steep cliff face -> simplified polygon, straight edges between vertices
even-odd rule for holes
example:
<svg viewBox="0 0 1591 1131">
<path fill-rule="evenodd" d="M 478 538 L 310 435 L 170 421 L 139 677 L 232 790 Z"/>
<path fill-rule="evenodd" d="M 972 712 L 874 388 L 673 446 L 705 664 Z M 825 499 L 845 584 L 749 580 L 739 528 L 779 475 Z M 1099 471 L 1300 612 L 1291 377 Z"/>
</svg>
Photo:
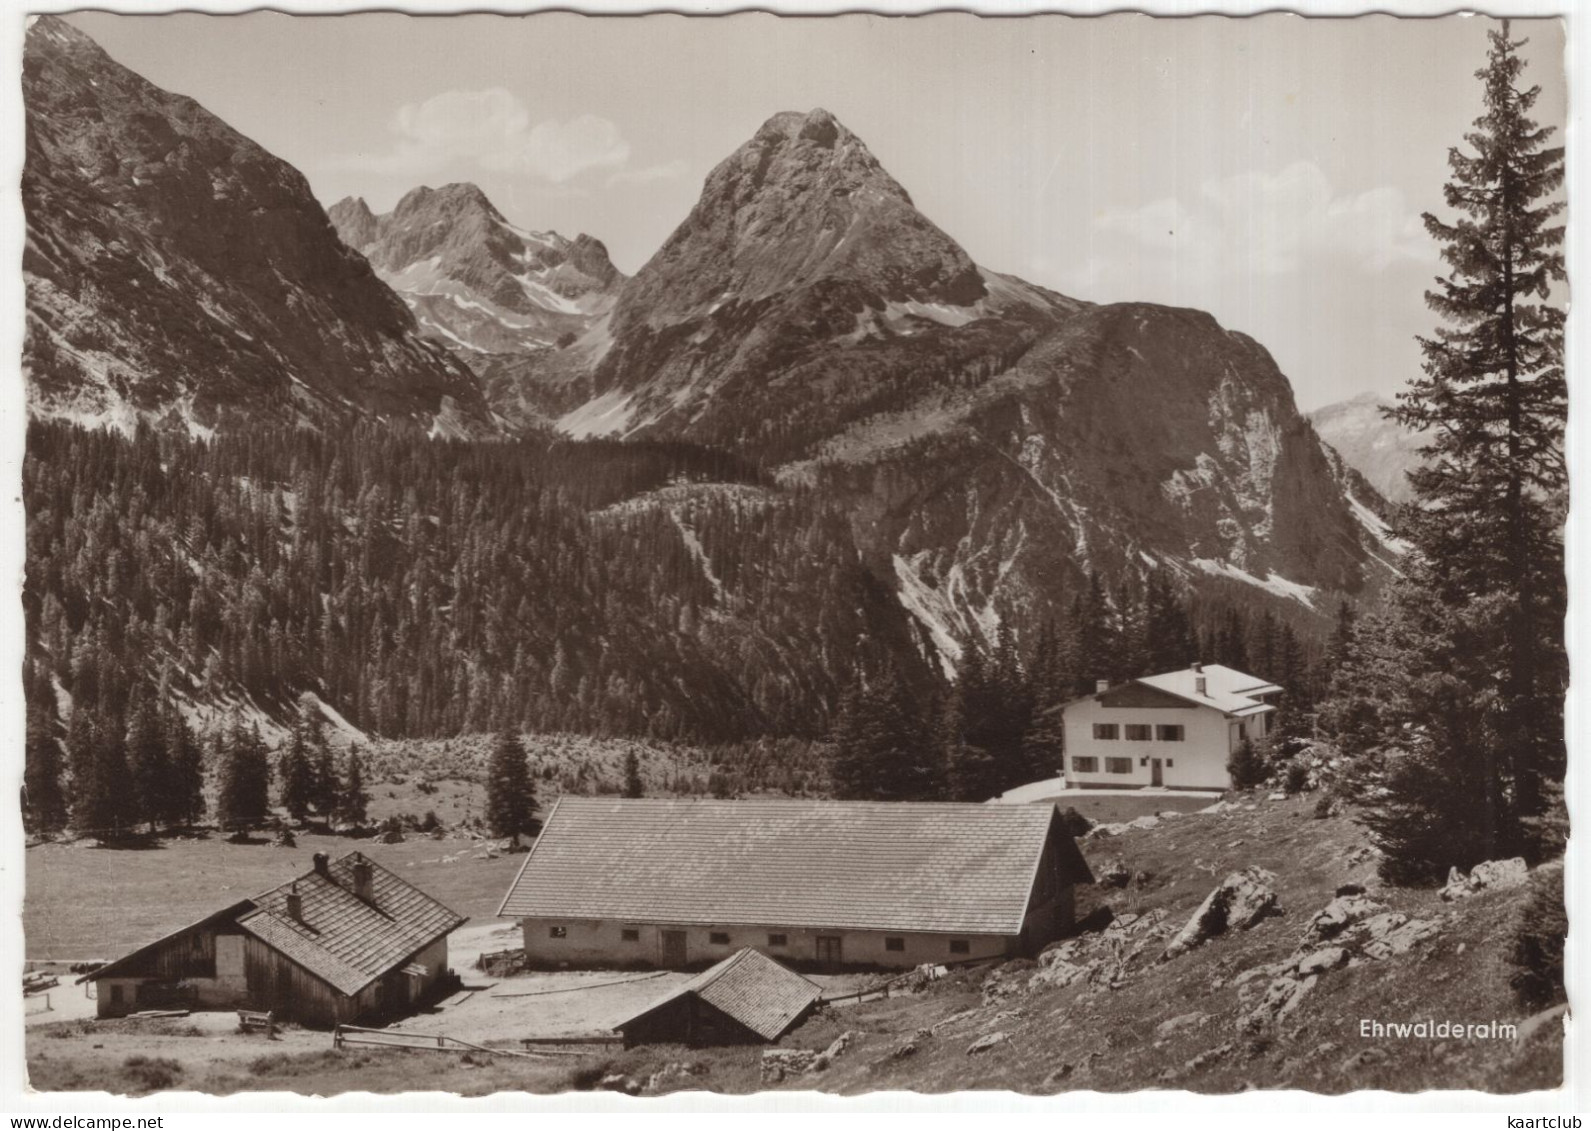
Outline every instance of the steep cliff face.
<svg viewBox="0 0 1591 1131">
<path fill-rule="evenodd" d="M 38 17 L 27 32 L 23 72 L 27 141 L 22 193 L 27 222 L 24 274 L 27 294 L 27 335 L 23 362 L 35 414 L 130 425 L 140 419 L 199 431 L 269 419 L 296 423 L 371 414 L 464 435 L 495 430 L 477 382 L 467 368 L 418 336 L 412 316 L 363 260 L 343 245 L 300 174 L 188 99 L 159 89 L 110 59 L 92 40 L 56 17 Z"/>
<path fill-rule="evenodd" d="M 697 206 L 650 261 L 623 287 L 610 318 L 581 343 L 594 357 L 589 401 L 564 417 L 562 427 L 575 434 L 668 435 L 736 446 L 755 444 L 770 458 L 796 455 L 851 421 L 908 401 L 926 374 L 969 379 L 1017 357 L 1053 318 L 1081 304 L 978 267 L 952 239 L 929 221 L 856 136 L 823 110 L 776 115 L 709 175 Z"/>
<path fill-rule="evenodd" d="M 901 596 L 937 652 L 952 660 L 967 639 L 991 639 L 1004 618 L 1024 624 L 1065 612 L 1093 569 L 1112 581 L 1154 568 L 1172 572 L 1199 589 L 1216 588 L 1325 612 L 1328 593 L 1357 593 L 1384 571 L 1371 549 L 1385 549 L 1377 517 L 1351 499 L 1341 473 L 1294 405 L 1290 387 L 1262 346 L 1223 329 L 1205 313 L 1143 304 L 1118 304 L 1083 310 L 1041 340 L 1010 368 L 968 393 L 933 393 L 916 407 L 845 430 L 823 445 L 818 457 L 786 466 L 784 476 L 854 499 L 854 533 L 877 569 L 895 574 Z"/>
<path fill-rule="evenodd" d="M 1323 439 L 1339 452 L 1347 463 L 1366 478 L 1388 500 L 1399 503 L 1411 501 L 1414 496 L 1406 475 L 1421 463 L 1420 449 L 1428 439 L 1422 434 L 1410 432 L 1383 415 L 1383 410 L 1392 406 L 1391 399 L 1368 393 L 1318 409 L 1310 414 L 1311 421 Z"/>
<path fill-rule="evenodd" d="M 571 241 L 555 232 L 532 232 L 510 224 L 477 186 L 468 183 L 413 189 L 387 215 L 375 216 L 362 199 L 352 198 L 335 203 L 328 212 L 346 244 L 364 253 L 378 273 L 413 310 L 423 332 L 473 363 L 486 355 L 539 352 L 566 345 L 609 310 L 622 276 L 613 266 L 602 243 L 583 233 Z"/>
</svg>

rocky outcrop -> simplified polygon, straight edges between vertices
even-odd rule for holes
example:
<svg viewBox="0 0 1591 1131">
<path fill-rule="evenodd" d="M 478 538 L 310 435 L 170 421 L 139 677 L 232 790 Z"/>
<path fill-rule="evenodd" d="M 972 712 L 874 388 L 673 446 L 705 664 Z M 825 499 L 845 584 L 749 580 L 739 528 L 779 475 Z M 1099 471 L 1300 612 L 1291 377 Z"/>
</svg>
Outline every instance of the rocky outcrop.
<svg viewBox="0 0 1591 1131">
<path fill-rule="evenodd" d="M 813 1075 L 825 1071 L 860 1035 L 854 1031 L 845 1031 L 822 1050 L 777 1048 L 764 1050 L 760 1059 L 760 1081 L 764 1084 L 776 1084 L 800 1075 Z"/>
<path fill-rule="evenodd" d="M 1529 879 L 1528 867 L 1523 858 L 1517 858 L 1484 862 L 1475 866 L 1467 875 L 1455 867 L 1450 870 L 1447 882 L 1441 892 L 1441 898 L 1447 902 L 1466 898 L 1484 891 L 1507 890 L 1523 886 Z"/>
<path fill-rule="evenodd" d="M 1277 881 L 1274 874 L 1257 867 L 1250 867 L 1230 874 L 1211 892 L 1163 952 L 1161 962 L 1173 959 L 1229 931 L 1248 930 L 1277 910 L 1277 897 L 1272 886 Z"/>
<path fill-rule="evenodd" d="M 483 435 L 496 432 L 478 383 L 468 369 L 418 335 L 412 316 L 359 255 L 342 244 L 300 172 L 243 137 L 192 100 L 157 88 L 121 65 L 63 19 L 45 15 L 32 20 L 24 47 L 23 86 L 27 142 L 21 189 L 28 230 L 23 264 L 27 306 L 24 366 L 33 414 L 130 428 L 138 421 L 203 434 L 214 428 L 374 417 L 453 434 Z"/>
</svg>

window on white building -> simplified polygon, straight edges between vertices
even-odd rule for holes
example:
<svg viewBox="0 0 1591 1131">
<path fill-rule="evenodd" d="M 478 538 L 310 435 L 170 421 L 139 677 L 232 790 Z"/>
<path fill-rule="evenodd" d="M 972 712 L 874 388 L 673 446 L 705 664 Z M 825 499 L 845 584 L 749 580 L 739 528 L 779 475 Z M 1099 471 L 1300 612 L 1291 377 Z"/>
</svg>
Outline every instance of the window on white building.
<svg viewBox="0 0 1591 1131">
<path fill-rule="evenodd" d="M 1128 757 L 1111 757 L 1106 759 L 1106 771 L 1113 774 L 1129 774 L 1132 770 L 1132 759 Z"/>
<path fill-rule="evenodd" d="M 1177 742 L 1184 741 L 1185 732 L 1182 724 L 1162 724 L 1157 726 L 1157 737 L 1159 741 L 1173 741 Z"/>
<path fill-rule="evenodd" d="M 1127 741 L 1150 741 L 1152 733 L 1152 727 L 1147 724 L 1126 724 L 1125 731 Z"/>
<path fill-rule="evenodd" d="M 1075 773 L 1093 773 L 1098 772 L 1098 758 L 1090 756 L 1073 756 L 1072 761 L 1072 768 Z"/>
<path fill-rule="evenodd" d="M 1094 723 L 1093 728 L 1093 736 L 1095 740 L 1117 740 L 1119 733 L 1117 724 L 1111 723 Z"/>
</svg>

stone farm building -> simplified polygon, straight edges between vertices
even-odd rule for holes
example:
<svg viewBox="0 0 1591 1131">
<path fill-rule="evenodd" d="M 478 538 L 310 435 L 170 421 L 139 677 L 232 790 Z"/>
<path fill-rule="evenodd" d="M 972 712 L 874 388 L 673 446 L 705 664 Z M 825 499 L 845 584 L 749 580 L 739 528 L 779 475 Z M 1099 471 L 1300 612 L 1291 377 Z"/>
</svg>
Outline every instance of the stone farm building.
<svg viewBox="0 0 1591 1131">
<path fill-rule="evenodd" d="M 822 995 L 819 985 L 747 946 L 645 1007 L 641 1012 L 613 1027 L 623 1035 L 625 1047 L 645 1044 L 674 1043 L 697 1047 L 774 1042 L 805 1016 Z"/>
<path fill-rule="evenodd" d="M 1265 738 L 1275 706 L 1266 699 L 1284 689 L 1267 681 L 1220 665 L 1195 664 L 1187 669 L 1131 680 L 1113 687 L 1102 684 L 1096 693 L 1071 702 L 1064 708 L 1065 778 L 1068 786 L 1087 788 L 1165 787 L 1171 789 L 1230 789 L 1227 759 L 1243 740 Z"/>
<path fill-rule="evenodd" d="M 676 969 L 716 963 L 749 946 L 788 964 L 810 968 L 867 967 L 900 968 L 1034 953 L 1073 923 L 1073 884 L 1093 882 L 1087 865 L 1053 806 L 767 800 L 619 799 L 564 796 L 556 803 L 498 913 L 520 920 L 527 961 L 536 966 L 657 966 Z"/>
<path fill-rule="evenodd" d="M 79 980 L 95 984 L 98 1017 L 114 1017 L 154 1008 L 241 1009 L 273 1012 L 277 1018 L 315 1026 L 329 1026 L 371 1016 L 388 1016 L 411 1011 L 448 970 L 448 935 L 466 919 L 361 854 L 354 851 L 334 861 L 316 853 L 312 870 L 268 892 L 237 902 L 114 961 Z"/>
</svg>

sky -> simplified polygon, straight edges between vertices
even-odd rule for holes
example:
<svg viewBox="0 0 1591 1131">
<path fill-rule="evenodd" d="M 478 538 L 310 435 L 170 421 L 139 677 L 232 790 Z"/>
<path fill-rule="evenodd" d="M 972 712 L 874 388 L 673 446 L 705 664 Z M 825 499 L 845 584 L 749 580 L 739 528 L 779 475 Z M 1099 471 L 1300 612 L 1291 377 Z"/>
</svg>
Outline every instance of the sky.
<svg viewBox="0 0 1591 1131">
<path fill-rule="evenodd" d="M 1282 13 L 1248 18 L 877 16 L 594 17 L 575 14 L 421 16 L 387 13 L 334 16 L 77 13 L 69 18 L 117 59 L 159 86 L 188 95 L 305 174 L 323 205 L 358 194 L 379 214 L 414 186 L 473 180 L 516 225 L 601 238 L 619 269 L 633 274 L 687 215 L 708 172 L 776 112 L 826 107 L 860 137 L 924 212 L 982 264 L 1090 301 L 1155 301 L 1205 309 L 1270 349 L 1305 411 L 1370 391 L 1390 396 L 1419 372 L 1417 336 L 1435 327 L 1422 295 L 1443 268 L 1419 215 L 1442 209 L 1446 156 L 1478 115 L 1488 19 L 1314 19 Z M 1531 81 L 1544 87 L 1535 117 L 1561 128 L 1566 111 L 1561 24 L 1515 19 Z"/>
</svg>

